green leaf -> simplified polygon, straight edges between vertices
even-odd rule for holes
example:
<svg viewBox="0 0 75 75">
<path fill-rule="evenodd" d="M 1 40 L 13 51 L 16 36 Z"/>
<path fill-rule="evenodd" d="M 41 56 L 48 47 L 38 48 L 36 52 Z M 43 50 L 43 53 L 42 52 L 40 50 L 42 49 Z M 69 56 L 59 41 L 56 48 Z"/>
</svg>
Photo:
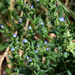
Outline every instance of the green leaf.
<svg viewBox="0 0 75 75">
<path fill-rule="evenodd" d="M 64 54 L 65 59 L 66 58 L 70 55 L 66 52 Z"/>
<path fill-rule="evenodd" d="M 0 44 L 0 51 L 2 51 L 8 46 L 6 44 Z"/>
<path fill-rule="evenodd" d="M 63 4 L 58 0 L 57 1 L 64 9 L 65 10 L 75 19 L 75 12 L 74 14 L 71 10 L 67 9 L 68 8 L 63 5 L 65 4 Z"/>
<path fill-rule="evenodd" d="M 73 28 L 71 24 L 67 14 L 65 10 L 63 8 L 65 15 L 65 16 L 67 20 L 72 31 L 72 33 L 73 31 L 74 33 Z"/>
<path fill-rule="evenodd" d="M 69 70 L 67 70 L 68 75 L 72 75 L 71 71 Z"/>
<path fill-rule="evenodd" d="M 60 6 L 58 6 L 59 17 L 63 16 L 64 12 L 62 7 Z M 61 11 L 60 12 L 60 10 L 61 10 Z"/>
</svg>

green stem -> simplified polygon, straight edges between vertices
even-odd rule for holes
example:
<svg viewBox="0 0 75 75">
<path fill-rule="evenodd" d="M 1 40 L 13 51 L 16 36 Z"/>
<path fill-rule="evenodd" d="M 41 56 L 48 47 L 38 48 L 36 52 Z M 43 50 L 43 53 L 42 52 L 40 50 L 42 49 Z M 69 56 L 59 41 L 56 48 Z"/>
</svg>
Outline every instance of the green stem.
<svg viewBox="0 0 75 75">
<path fill-rule="evenodd" d="M 55 42 L 55 40 L 50 37 L 49 36 L 45 34 L 46 37 L 52 41 Z"/>
<path fill-rule="evenodd" d="M 74 13 L 68 9 L 67 10 L 67 6 L 66 8 L 63 3 L 62 3 L 58 0 L 56 0 L 63 8 L 65 10 L 75 19 L 75 13 Z"/>
<path fill-rule="evenodd" d="M 65 10 L 63 9 L 66 16 L 65 16 L 67 20 L 72 31 L 74 33 L 72 26 L 69 19 L 68 20 L 68 16 Z"/>
<path fill-rule="evenodd" d="M 0 19 L 0 22 L 4 25 L 5 25 L 3 21 Z"/>
<path fill-rule="evenodd" d="M 17 69 L 17 74 L 19 75 L 19 69 Z"/>
</svg>

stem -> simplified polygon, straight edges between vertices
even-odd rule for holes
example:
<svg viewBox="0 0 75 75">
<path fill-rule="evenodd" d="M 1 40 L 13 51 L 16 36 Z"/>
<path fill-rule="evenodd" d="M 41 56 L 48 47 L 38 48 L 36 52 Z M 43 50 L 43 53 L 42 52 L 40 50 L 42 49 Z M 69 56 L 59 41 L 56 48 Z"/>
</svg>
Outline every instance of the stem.
<svg viewBox="0 0 75 75">
<path fill-rule="evenodd" d="M 12 0 L 10 0 L 10 16 L 11 26 L 11 30 L 12 28 Z"/>
<path fill-rule="evenodd" d="M 3 21 L 0 19 L 0 22 L 4 25 L 5 25 Z"/>
<path fill-rule="evenodd" d="M 19 75 L 19 69 L 17 69 L 17 74 Z"/>
<path fill-rule="evenodd" d="M 72 31 L 74 33 L 72 26 L 69 19 L 68 20 L 68 16 L 65 10 L 63 9 L 66 16 L 66 18 Z"/>
<path fill-rule="evenodd" d="M 64 66 L 66 70 L 66 71 L 68 75 L 68 70 L 65 63 L 64 58 L 63 56 L 62 59 L 62 60 L 64 64 Z M 60 54 L 62 55 L 61 52 Z"/>
</svg>

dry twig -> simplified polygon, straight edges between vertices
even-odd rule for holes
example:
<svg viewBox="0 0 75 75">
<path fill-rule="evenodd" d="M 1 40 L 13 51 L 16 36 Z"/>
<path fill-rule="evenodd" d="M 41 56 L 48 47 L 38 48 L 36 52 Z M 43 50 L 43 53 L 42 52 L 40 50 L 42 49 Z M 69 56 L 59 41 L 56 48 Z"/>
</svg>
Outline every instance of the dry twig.
<svg viewBox="0 0 75 75">
<path fill-rule="evenodd" d="M 7 56 L 9 50 L 9 46 L 8 46 L 4 53 L 0 58 L 0 75 L 1 75 L 1 69 L 4 58 Z"/>
</svg>

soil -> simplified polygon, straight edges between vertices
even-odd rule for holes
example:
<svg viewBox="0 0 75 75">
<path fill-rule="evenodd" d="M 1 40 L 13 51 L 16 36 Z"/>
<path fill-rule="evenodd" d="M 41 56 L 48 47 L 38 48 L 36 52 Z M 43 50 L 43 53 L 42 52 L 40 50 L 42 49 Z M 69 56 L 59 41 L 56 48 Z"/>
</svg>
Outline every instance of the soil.
<svg viewBox="0 0 75 75">
<path fill-rule="evenodd" d="M 6 58 L 5 58 L 2 64 L 1 73 L 1 75 L 6 75 L 6 71 L 7 65 Z"/>
</svg>

